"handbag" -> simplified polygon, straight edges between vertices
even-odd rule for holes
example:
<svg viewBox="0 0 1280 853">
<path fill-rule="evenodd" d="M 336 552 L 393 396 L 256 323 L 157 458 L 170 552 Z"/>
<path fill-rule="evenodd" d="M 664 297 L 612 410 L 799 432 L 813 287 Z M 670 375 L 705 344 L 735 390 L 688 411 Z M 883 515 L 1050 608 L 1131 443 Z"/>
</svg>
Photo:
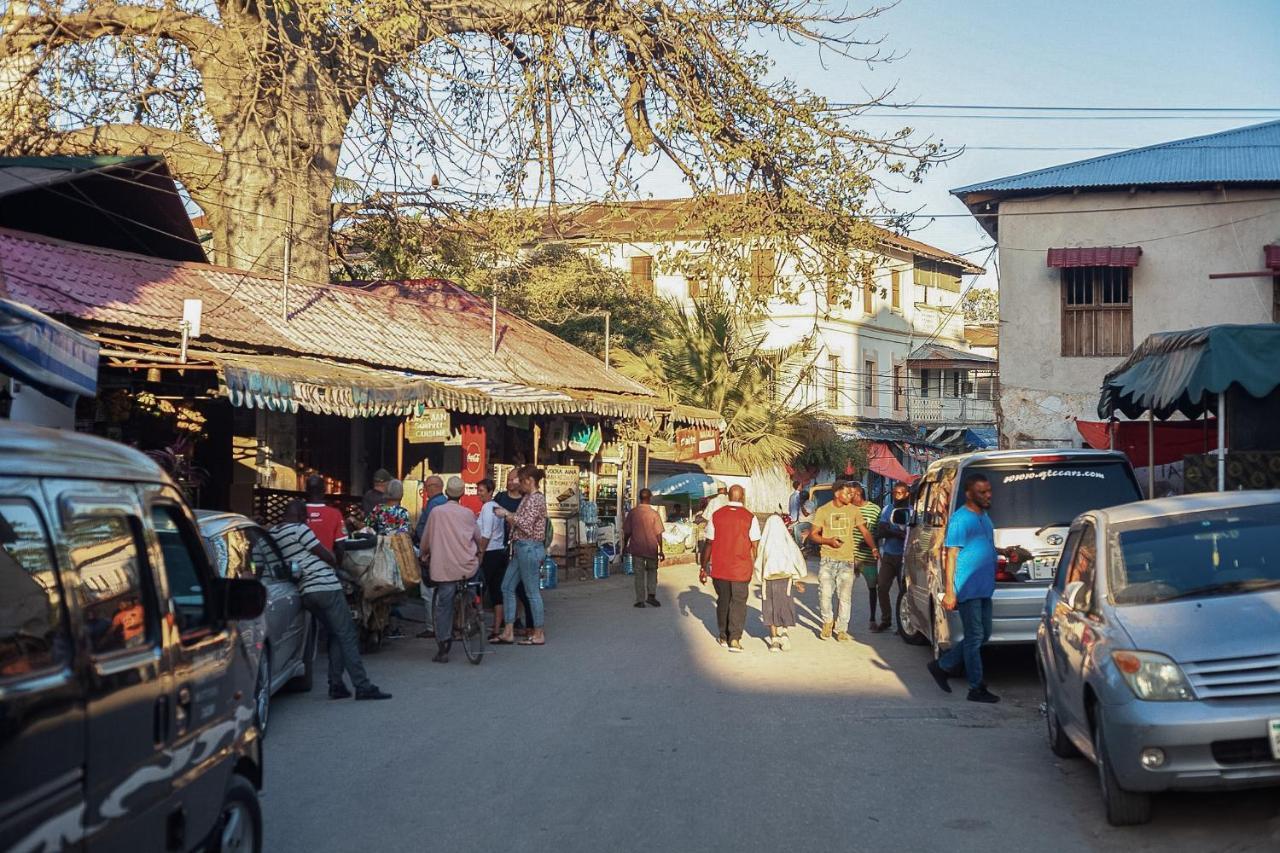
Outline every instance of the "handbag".
<svg viewBox="0 0 1280 853">
<path fill-rule="evenodd" d="M 395 556 L 402 583 L 408 588 L 421 582 L 422 578 L 420 564 L 411 542 L 410 536 L 405 533 L 388 534 L 386 537 Z"/>
<path fill-rule="evenodd" d="M 380 536 L 374 554 L 373 560 L 368 570 L 360 578 L 361 584 L 366 600 L 371 601 L 401 592 L 403 588 L 398 560 L 388 536 Z"/>
</svg>

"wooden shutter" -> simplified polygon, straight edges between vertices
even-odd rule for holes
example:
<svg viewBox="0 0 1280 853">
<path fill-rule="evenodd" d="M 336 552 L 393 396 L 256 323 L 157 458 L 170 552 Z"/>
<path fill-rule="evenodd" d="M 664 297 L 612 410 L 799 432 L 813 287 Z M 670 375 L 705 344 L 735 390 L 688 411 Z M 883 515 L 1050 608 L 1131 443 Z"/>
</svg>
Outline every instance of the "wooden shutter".
<svg viewBox="0 0 1280 853">
<path fill-rule="evenodd" d="M 1062 339 L 1061 354 L 1065 357 L 1093 357 L 1127 355 L 1132 351 L 1132 304 L 1131 267 L 1068 267 L 1062 269 L 1061 320 Z"/>
<path fill-rule="evenodd" d="M 901 275 L 899 270 L 895 269 L 891 271 L 891 308 L 896 309 L 901 309 Z"/>
<path fill-rule="evenodd" d="M 764 296 L 771 295 L 774 290 L 774 281 L 776 274 L 776 256 L 774 251 L 770 249 L 757 249 L 751 251 L 750 261 L 751 265 L 751 285 L 753 293 L 758 296 Z"/>
<path fill-rule="evenodd" d="M 654 291 L 653 260 L 652 256 L 633 256 L 630 260 L 631 287 L 638 292 L 652 294 Z"/>
</svg>

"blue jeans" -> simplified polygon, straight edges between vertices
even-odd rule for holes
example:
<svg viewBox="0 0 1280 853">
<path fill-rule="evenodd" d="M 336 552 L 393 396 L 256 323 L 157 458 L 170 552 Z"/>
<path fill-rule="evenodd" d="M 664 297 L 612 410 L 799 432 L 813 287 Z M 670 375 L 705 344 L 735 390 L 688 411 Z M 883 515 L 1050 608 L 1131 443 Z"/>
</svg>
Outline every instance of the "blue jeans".
<svg viewBox="0 0 1280 853">
<path fill-rule="evenodd" d="M 982 645 L 990 638 L 992 631 L 992 598 L 978 598 L 958 602 L 957 609 L 962 623 L 964 635 L 960 643 L 952 645 L 938 660 L 938 664 L 946 671 L 957 674 L 963 666 L 971 690 L 984 686 L 981 652 Z"/>
<path fill-rule="evenodd" d="M 845 561 L 822 557 L 819 565 L 820 612 L 823 623 L 834 623 L 836 632 L 846 632 L 851 619 L 852 609 L 852 591 L 857 574 L 856 564 L 852 561 Z M 838 616 L 834 611 L 832 603 L 833 592 L 838 600 Z"/>
<path fill-rule="evenodd" d="M 530 617 L 533 623 L 532 627 L 540 629 L 543 627 L 544 610 L 539 581 L 540 568 L 545 556 L 545 547 L 541 542 L 530 540 L 516 540 L 513 546 L 513 558 L 509 564 L 502 582 L 502 591 L 504 607 L 504 614 L 507 620 L 513 622 L 517 604 L 517 588 L 522 582 L 529 599 Z"/>
<path fill-rule="evenodd" d="M 350 608 L 342 591 L 335 590 L 303 594 L 302 599 L 303 605 L 325 628 L 328 634 L 328 679 L 330 688 L 343 687 L 343 669 L 351 678 L 353 688 L 358 691 L 364 691 L 373 687 L 364 667 L 360 654 L 357 630 Z"/>
</svg>

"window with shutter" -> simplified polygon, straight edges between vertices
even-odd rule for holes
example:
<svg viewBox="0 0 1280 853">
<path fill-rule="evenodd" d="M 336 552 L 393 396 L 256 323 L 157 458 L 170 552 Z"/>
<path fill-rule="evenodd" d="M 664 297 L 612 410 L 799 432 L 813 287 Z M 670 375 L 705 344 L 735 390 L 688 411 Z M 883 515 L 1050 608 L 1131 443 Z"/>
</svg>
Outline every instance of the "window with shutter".
<svg viewBox="0 0 1280 853">
<path fill-rule="evenodd" d="M 630 259 L 630 268 L 631 286 L 636 292 L 652 294 L 654 289 L 653 260 L 652 256 L 635 256 Z"/>
<path fill-rule="evenodd" d="M 1065 357 L 1084 357 L 1128 355 L 1132 350 L 1132 267 L 1066 267 L 1061 270 L 1062 291 L 1061 310 L 1061 354 Z"/>
<path fill-rule="evenodd" d="M 891 305 L 892 309 L 897 310 L 901 309 L 901 274 L 899 270 L 895 269 L 891 271 Z"/>
<path fill-rule="evenodd" d="M 770 249 L 757 249 L 751 251 L 750 259 L 751 269 L 751 285 L 753 293 L 758 296 L 767 296 L 774 292 L 776 271 L 776 253 Z"/>
</svg>

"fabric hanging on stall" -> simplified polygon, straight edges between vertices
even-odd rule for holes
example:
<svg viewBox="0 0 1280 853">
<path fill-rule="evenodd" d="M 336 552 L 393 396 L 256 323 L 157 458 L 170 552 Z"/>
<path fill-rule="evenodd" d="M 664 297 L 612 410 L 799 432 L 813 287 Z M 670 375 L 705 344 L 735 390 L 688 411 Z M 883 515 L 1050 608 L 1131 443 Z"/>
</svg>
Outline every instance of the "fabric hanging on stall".
<svg viewBox="0 0 1280 853">
<path fill-rule="evenodd" d="M 1155 423 L 1154 428 L 1155 465 L 1166 465 L 1181 462 L 1185 456 L 1210 452 L 1217 449 L 1217 423 L 1215 418 L 1207 421 L 1170 421 Z M 1114 449 L 1124 452 L 1135 467 L 1147 467 L 1149 463 L 1148 436 L 1149 424 L 1145 421 L 1121 421 L 1111 425 L 1114 432 Z M 1109 449 L 1108 422 L 1076 420 L 1077 430 L 1088 445 L 1096 449 Z"/>
<path fill-rule="evenodd" d="M 873 442 L 868 445 L 867 454 L 868 468 L 888 480 L 910 484 L 914 482 L 917 476 L 907 471 L 893 454 L 889 447 L 884 442 Z"/>
</svg>

